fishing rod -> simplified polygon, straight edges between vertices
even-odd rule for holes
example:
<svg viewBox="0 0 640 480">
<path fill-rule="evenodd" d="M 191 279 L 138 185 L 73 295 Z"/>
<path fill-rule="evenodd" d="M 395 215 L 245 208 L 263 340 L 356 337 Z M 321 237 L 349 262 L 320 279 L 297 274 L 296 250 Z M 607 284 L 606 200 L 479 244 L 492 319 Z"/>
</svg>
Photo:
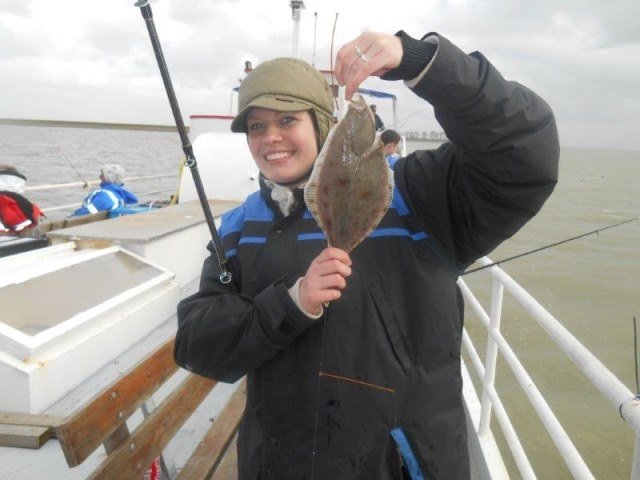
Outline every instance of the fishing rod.
<svg viewBox="0 0 640 480">
<path fill-rule="evenodd" d="M 83 189 L 86 190 L 89 188 L 89 184 L 83 177 L 73 164 L 68 156 L 61 146 L 60 148 L 59 146 L 59 151 L 60 153 L 70 166 L 75 172 L 83 183 Z"/>
<path fill-rule="evenodd" d="M 640 217 L 635 217 L 604 227 L 576 236 L 557 242 L 540 247 L 514 256 L 510 257 L 464 272 L 459 276 L 462 276 L 495 266 L 519 258 L 559 245 L 578 239 L 594 234 L 598 234 L 599 232 L 619 226 L 639 219 Z"/>
<path fill-rule="evenodd" d="M 163 54 L 153 19 L 153 14 L 148 0 L 138 0 L 135 4 L 140 10 L 145 21 L 165 88 L 181 140 L 186 159 L 184 164 L 190 168 L 203 212 L 210 231 L 217 259 L 221 272 L 219 279 L 221 283 L 226 284 L 231 281 L 231 274 L 226 267 L 226 259 L 223 254 L 222 245 L 214 221 L 197 166 L 197 162 L 185 127 Z"/>
</svg>

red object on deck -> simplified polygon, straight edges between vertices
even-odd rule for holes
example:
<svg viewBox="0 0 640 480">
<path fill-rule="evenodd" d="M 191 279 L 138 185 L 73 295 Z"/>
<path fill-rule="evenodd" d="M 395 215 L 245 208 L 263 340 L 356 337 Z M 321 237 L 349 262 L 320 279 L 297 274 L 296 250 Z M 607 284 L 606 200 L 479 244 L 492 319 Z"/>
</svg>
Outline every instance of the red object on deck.
<svg viewBox="0 0 640 480">
<path fill-rule="evenodd" d="M 157 457 L 152 463 L 147 470 L 144 476 L 144 480 L 160 480 L 160 457 Z"/>
</svg>

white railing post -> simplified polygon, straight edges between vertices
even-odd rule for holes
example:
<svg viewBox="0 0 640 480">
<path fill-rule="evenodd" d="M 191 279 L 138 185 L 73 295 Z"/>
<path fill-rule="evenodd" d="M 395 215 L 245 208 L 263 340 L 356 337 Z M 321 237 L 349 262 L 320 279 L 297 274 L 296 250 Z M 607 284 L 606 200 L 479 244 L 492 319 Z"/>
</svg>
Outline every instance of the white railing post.
<svg viewBox="0 0 640 480">
<path fill-rule="evenodd" d="M 512 435 L 512 425 L 502 407 L 502 403 L 494 388 L 495 378 L 495 365 L 497 354 L 494 350 L 499 350 L 506 364 L 512 371 L 574 478 L 582 480 L 595 479 L 587 465 L 541 393 L 499 330 L 503 295 L 504 289 L 535 320 L 579 370 L 616 409 L 636 434 L 631 475 L 631 480 L 640 480 L 640 399 L 634 394 L 583 345 L 524 289 L 499 267 L 493 266 L 490 271 L 494 279 L 491 317 L 487 314 L 463 281 L 458 280 L 464 298 L 478 315 L 483 326 L 488 329 L 490 337 L 487 343 L 486 365 L 483 370 L 476 353 L 469 355 L 483 381 L 482 404 L 478 432 L 490 432 L 490 415 L 493 408 L 500 427 L 507 438 Z M 526 460 L 520 445 L 513 449 L 510 441 L 509 446 L 523 478 L 534 478 L 529 464 L 518 460 L 518 455 Z M 478 261 L 485 266 L 493 263 L 487 256 Z M 467 349 L 473 353 L 472 346 Z"/>
<path fill-rule="evenodd" d="M 500 327 L 504 288 L 503 285 L 494 279 L 493 285 L 492 300 L 489 329 L 487 339 L 487 344 L 485 360 L 485 373 L 483 379 L 483 388 L 481 404 L 481 411 L 478 432 L 481 435 L 485 433 L 490 429 L 491 411 L 491 399 L 488 391 L 494 387 L 497 359 L 498 347 L 491 334 L 492 330 L 499 334 Z"/>
<path fill-rule="evenodd" d="M 640 441 L 640 435 L 636 431 L 635 443 L 634 447 L 632 467 L 631 476 L 630 475 L 631 480 L 640 480 L 640 447 L 639 449 Z"/>
</svg>

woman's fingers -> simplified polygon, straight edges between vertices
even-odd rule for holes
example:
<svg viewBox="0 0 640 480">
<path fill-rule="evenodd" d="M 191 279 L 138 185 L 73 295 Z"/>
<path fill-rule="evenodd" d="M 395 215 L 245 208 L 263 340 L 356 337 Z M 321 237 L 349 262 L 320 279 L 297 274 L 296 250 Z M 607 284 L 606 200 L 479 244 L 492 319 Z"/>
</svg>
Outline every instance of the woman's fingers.
<svg viewBox="0 0 640 480">
<path fill-rule="evenodd" d="M 319 291 L 321 290 L 334 289 L 343 290 L 346 286 L 346 277 L 338 273 L 332 273 L 332 274 L 315 277 L 314 276 L 308 277 L 304 277 L 307 284 L 310 289 Z"/>
<path fill-rule="evenodd" d="M 347 253 L 342 250 L 336 248 L 328 247 L 319 254 L 314 260 L 309 267 L 299 286 L 299 297 L 304 309 L 314 313 L 320 309 L 321 304 L 338 299 L 341 295 L 340 291 L 346 287 L 346 279 L 351 273 L 351 261 Z"/>
<path fill-rule="evenodd" d="M 339 260 L 335 259 L 331 259 L 314 264 L 309 270 L 314 276 L 322 277 L 323 276 L 329 276 L 335 273 L 345 277 L 349 276 L 351 273 L 351 267 L 345 263 Z"/>
<path fill-rule="evenodd" d="M 364 80 L 370 76 L 381 76 L 390 70 L 399 66 L 402 59 L 402 46 L 399 38 L 393 35 L 371 32 L 365 32 L 354 40 L 343 45 L 336 56 L 336 65 L 335 70 L 336 78 L 340 84 L 345 86 L 345 98 L 349 100 Z"/>
<path fill-rule="evenodd" d="M 351 266 L 351 260 L 348 254 L 344 251 L 340 249 L 333 247 L 327 247 L 316 257 L 312 263 L 322 263 L 326 261 L 337 260 L 347 265 Z"/>
</svg>

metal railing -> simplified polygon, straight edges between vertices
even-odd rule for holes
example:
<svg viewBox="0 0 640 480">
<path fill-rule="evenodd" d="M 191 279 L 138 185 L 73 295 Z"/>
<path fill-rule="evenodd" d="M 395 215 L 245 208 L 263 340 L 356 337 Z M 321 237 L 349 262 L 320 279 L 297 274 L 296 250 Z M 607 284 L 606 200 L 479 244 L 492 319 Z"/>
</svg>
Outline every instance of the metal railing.
<svg viewBox="0 0 640 480">
<path fill-rule="evenodd" d="M 484 365 L 466 330 L 463 333 L 463 345 L 482 383 L 480 420 L 478 424 L 473 426 L 479 437 L 489 430 L 493 410 L 522 478 L 527 479 L 537 479 L 535 473 L 495 388 L 495 375 L 498 352 L 502 355 L 540 419 L 574 478 L 581 479 L 591 479 L 595 478 L 544 398 L 500 331 L 503 299 L 506 290 L 537 322 L 568 357 L 636 432 L 636 442 L 633 455 L 631 479 L 640 479 L 640 400 L 585 347 L 525 290 L 499 267 L 495 266 L 490 269 L 493 279 L 493 288 L 490 314 L 486 312 L 461 277 L 458 284 L 468 305 L 478 316 L 488 333 Z M 478 261 L 484 266 L 493 263 L 487 256 Z"/>
<path fill-rule="evenodd" d="M 100 184 L 100 180 L 91 180 L 93 181 L 81 182 L 73 182 L 57 184 L 51 184 L 31 186 L 26 187 L 26 192 L 30 192 L 59 189 L 78 187 L 92 187 Z M 177 178 L 178 174 L 164 174 L 160 175 L 156 175 L 132 177 L 123 180 L 127 183 L 143 180 L 154 180 L 166 178 Z M 45 213 L 70 209 L 77 208 L 81 205 L 83 200 L 81 198 L 79 201 L 69 204 L 61 205 L 53 207 L 43 208 L 41 210 Z M 155 195 L 161 193 L 175 192 L 178 187 L 171 187 L 173 188 L 158 189 L 137 194 L 138 198 L 143 198 L 150 195 Z"/>
</svg>

